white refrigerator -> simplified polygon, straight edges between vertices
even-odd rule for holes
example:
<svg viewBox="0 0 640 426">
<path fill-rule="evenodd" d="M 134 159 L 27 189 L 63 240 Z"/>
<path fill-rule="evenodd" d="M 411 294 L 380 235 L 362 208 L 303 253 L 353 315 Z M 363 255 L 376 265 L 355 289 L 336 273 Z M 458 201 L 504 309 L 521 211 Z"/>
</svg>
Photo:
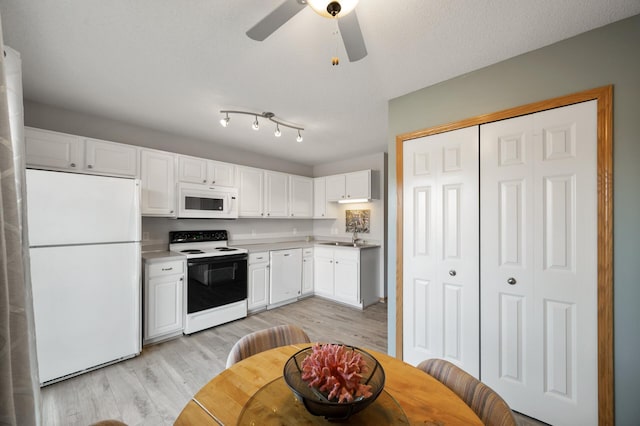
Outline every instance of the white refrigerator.
<svg viewBox="0 0 640 426">
<path fill-rule="evenodd" d="M 27 201 L 31 272 L 39 374 L 41 385 L 90 370 L 105 364 L 135 356 L 141 352 L 141 259 L 140 246 L 141 220 L 139 204 L 139 181 L 130 179 L 27 169 Z"/>
</svg>

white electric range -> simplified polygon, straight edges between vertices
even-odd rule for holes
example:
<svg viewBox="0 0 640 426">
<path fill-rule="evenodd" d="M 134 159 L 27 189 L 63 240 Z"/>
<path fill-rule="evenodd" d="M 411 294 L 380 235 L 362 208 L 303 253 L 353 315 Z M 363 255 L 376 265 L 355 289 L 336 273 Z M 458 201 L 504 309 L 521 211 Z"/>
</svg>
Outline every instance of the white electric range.
<svg viewBox="0 0 640 426">
<path fill-rule="evenodd" d="M 170 251 L 181 253 L 187 258 L 187 284 L 185 290 L 185 312 L 184 333 L 189 334 L 247 316 L 247 249 L 228 247 L 228 234 L 226 230 L 216 230 L 212 231 L 170 231 Z"/>
</svg>

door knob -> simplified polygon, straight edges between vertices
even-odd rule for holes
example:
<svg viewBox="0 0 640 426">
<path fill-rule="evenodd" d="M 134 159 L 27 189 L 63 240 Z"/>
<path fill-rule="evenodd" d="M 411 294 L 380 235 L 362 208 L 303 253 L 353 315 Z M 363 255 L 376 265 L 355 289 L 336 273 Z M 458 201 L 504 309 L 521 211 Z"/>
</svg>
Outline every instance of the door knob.
<svg viewBox="0 0 640 426">
<path fill-rule="evenodd" d="M 449 273 L 450 276 L 456 276 L 457 272 L 454 270 L 450 270 Z"/>
<path fill-rule="evenodd" d="M 517 282 L 515 278 L 511 277 L 509 279 L 508 277 L 507 283 L 511 285 L 515 285 Z"/>
</svg>

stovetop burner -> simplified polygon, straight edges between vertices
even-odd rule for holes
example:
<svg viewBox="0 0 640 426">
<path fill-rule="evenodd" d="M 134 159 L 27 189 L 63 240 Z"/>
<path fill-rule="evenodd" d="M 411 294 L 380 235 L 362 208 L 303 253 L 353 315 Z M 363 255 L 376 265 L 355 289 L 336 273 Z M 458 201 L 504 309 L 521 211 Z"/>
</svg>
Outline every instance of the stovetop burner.
<svg viewBox="0 0 640 426">
<path fill-rule="evenodd" d="M 228 247 L 216 247 L 215 249 L 219 251 L 235 251 L 239 249 Z"/>
<path fill-rule="evenodd" d="M 198 254 L 205 253 L 201 250 L 197 249 L 189 249 L 185 250 L 181 250 L 181 253 L 192 254 Z"/>
</svg>

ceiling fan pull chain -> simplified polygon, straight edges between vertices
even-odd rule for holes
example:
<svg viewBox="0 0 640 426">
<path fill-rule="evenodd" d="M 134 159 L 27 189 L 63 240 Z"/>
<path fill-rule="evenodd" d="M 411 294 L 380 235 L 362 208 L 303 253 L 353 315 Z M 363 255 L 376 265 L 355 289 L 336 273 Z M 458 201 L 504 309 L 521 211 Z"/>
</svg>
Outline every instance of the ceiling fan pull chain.
<svg viewBox="0 0 640 426">
<path fill-rule="evenodd" d="M 338 48 L 338 37 L 339 31 L 337 28 L 333 33 L 333 34 L 335 41 L 335 53 L 331 60 L 332 64 L 332 66 L 336 66 L 339 65 Z M 337 22 L 336 25 L 337 27 Z"/>
</svg>

